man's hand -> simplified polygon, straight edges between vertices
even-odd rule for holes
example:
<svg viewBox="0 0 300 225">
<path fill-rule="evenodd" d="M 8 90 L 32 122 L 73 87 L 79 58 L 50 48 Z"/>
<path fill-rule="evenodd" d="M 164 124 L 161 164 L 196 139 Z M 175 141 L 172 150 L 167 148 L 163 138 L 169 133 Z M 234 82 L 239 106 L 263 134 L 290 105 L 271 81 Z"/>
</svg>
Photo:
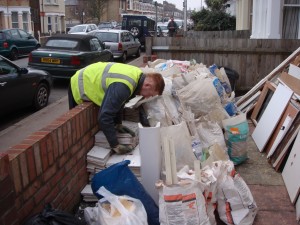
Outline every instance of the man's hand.
<svg viewBox="0 0 300 225">
<path fill-rule="evenodd" d="M 132 145 L 126 145 L 121 144 L 117 145 L 118 146 L 112 148 L 113 152 L 114 150 L 116 154 L 125 154 L 131 152 L 134 148 L 133 149 Z"/>
<path fill-rule="evenodd" d="M 133 137 L 135 137 L 136 136 L 135 132 L 128 128 L 129 127 L 124 126 L 121 124 L 117 124 L 116 126 L 116 130 L 120 133 L 128 133 Z"/>
</svg>

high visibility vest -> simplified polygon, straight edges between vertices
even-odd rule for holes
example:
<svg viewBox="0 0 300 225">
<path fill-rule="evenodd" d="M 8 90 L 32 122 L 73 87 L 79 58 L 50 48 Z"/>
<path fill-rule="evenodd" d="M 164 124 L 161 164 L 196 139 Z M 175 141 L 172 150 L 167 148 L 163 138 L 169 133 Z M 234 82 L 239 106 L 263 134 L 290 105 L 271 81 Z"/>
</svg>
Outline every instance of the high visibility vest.
<svg viewBox="0 0 300 225">
<path fill-rule="evenodd" d="M 131 95 L 132 95 L 137 86 L 139 80 L 142 74 L 142 70 L 136 67 L 130 65 L 118 63 L 107 63 L 99 62 L 90 65 L 76 72 L 74 76 L 71 77 L 71 88 L 74 99 L 78 105 L 84 101 L 91 101 L 100 106 L 101 106 L 105 93 L 111 83 L 118 82 L 123 83 L 129 87 Z"/>
</svg>

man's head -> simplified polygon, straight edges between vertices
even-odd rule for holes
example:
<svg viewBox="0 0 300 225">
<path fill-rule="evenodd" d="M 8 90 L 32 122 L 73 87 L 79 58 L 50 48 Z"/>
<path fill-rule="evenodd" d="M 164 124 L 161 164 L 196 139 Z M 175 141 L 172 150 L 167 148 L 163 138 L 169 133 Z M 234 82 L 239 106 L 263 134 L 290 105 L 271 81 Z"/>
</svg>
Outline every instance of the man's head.
<svg viewBox="0 0 300 225">
<path fill-rule="evenodd" d="M 170 18 L 173 22 L 174 18 L 172 15 Z"/>
<path fill-rule="evenodd" d="M 146 98 L 153 97 L 151 96 L 161 95 L 164 89 L 165 85 L 164 80 L 161 74 L 159 73 L 149 73 L 144 75 L 146 75 L 146 76 L 142 87 L 139 94 L 140 95 Z"/>
</svg>

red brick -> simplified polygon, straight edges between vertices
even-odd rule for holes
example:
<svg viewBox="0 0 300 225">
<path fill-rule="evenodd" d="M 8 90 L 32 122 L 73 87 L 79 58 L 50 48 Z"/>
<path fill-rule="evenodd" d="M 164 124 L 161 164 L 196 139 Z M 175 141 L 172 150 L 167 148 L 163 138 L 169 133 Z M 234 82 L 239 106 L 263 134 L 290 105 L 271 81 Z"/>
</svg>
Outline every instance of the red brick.
<svg viewBox="0 0 300 225">
<path fill-rule="evenodd" d="M 70 161 L 67 161 L 65 165 L 65 169 L 67 173 L 73 169 L 74 165 L 76 165 L 77 161 L 75 157 L 73 157 L 68 160 Z"/>
<path fill-rule="evenodd" d="M 29 183 L 29 177 L 27 163 L 26 155 L 27 154 L 23 153 L 21 155 L 20 153 L 19 161 L 19 165 L 20 165 L 22 181 L 23 187 L 26 187 Z"/>
<path fill-rule="evenodd" d="M 23 140 L 22 143 L 23 144 L 27 144 L 32 146 L 33 145 L 39 141 L 40 140 L 27 138 Z"/>
<path fill-rule="evenodd" d="M 81 143 L 79 143 L 81 142 L 77 143 L 72 147 L 70 151 L 72 156 L 73 155 L 74 155 L 79 151 L 81 147 Z"/>
<path fill-rule="evenodd" d="M 81 136 L 80 121 L 80 116 L 76 116 L 75 121 L 76 119 L 76 124 L 75 122 L 76 126 L 76 141 L 78 141 L 79 140 Z"/>
<path fill-rule="evenodd" d="M 63 138 L 62 129 L 61 126 L 58 130 L 58 143 L 59 153 L 60 157 L 64 152 L 63 147 Z"/>
<path fill-rule="evenodd" d="M 45 202 L 49 202 L 47 203 L 53 202 L 56 197 L 60 191 L 58 187 L 59 186 L 54 186 L 56 187 L 53 187 L 49 193 L 47 195 L 45 199 Z"/>
<path fill-rule="evenodd" d="M 0 153 L 0 182 L 4 179 L 9 175 L 9 157 L 7 153 Z"/>
<path fill-rule="evenodd" d="M 51 187 L 53 187 L 57 185 L 60 181 L 62 179 L 63 179 L 66 173 L 64 168 L 62 168 L 58 171 L 57 171 L 55 175 L 50 179 L 49 183 Z"/>
<path fill-rule="evenodd" d="M 69 147 L 68 134 L 67 126 L 65 123 L 62 127 L 63 143 L 63 149 L 65 153 L 67 151 Z"/>
<path fill-rule="evenodd" d="M 19 155 L 23 153 L 25 150 L 17 149 L 9 149 L 10 150 L 6 151 L 8 153 L 9 159 L 10 160 L 12 160 L 19 157 Z"/>
<path fill-rule="evenodd" d="M 46 140 L 47 149 L 47 153 L 49 166 L 53 164 L 54 163 L 54 159 L 53 144 L 52 139 L 50 135 L 49 135 Z"/>
<path fill-rule="evenodd" d="M 41 140 L 40 143 L 40 151 L 41 157 L 42 167 L 43 171 L 46 171 L 49 165 L 48 160 L 47 147 L 46 140 L 45 138 Z"/>
<path fill-rule="evenodd" d="M 1 198 L 0 201 L 0 215 L 6 214 L 4 213 L 7 212 L 9 208 L 11 208 L 15 206 L 11 203 L 14 203 L 15 197 L 15 195 L 12 189 L 10 192 L 6 193 L 6 195 Z"/>
<path fill-rule="evenodd" d="M 58 159 L 59 154 L 58 139 L 57 132 L 58 134 L 57 130 L 56 130 L 52 132 L 51 135 L 53 146 L 54 161 L 56 161 L 57 157 Z"/>
<path fill-rule="evenodd" d="M 12 181 L 10 176 L 7 176 L 1 180 L 0 185 L 0 199 L 11 192 L 13 192 L 14 188 Z M 1 167 L 1 163 L 0 165 Z"/>
<path fill-rule="evenodd" d="M 54 175 L 57 171 L 57 166 L 58 165 L 54 164 L 50 167 L 45 171 L 44 170 L 43 177 L 43 181 L 46 182 L 52 177 L 54 176 Z"/>
<path fill-rule="evenodd" d="M 30 214 L 33 210 L 35 206 L 33 199 L 30 199 L 22 205 L 21 209 L 18 210 L 19 216 L 19 220 L 22 221 L 30 215 Z"/>
<path fill-rule="evenodd" d="M 20 169 L 17 157 L 16 159 L 11 160 L 10 163 L 10 171 L 12 171 L 12 177 L 14 185 L 14 187 L 16 194 L 20 193 L 22 190 L 22 183 L 21 178 Z"/>
<path fill-rule="evenodd" d="M 28 172 L 29 176 L 29 180 L 32 182 L 36 177 L 36 170 L 34 157 L 34 153 L 33 148 L 31 148 L 26 151 L 27 160 Z"/>
<path fill-rule="evenodd" d="M 2 223 L 0 224 L 5 225 L 18 225 L 20 222 L 18 217 L 18 213 L 16 211 L 14 207 L 13 207 L 4 214 L 1 215 L 3 215 L 2 218 L 3 216 Z"/>
<path fill-rule="evenodd" d="M 40 180 L 36 180 L 35 182 L 28 186 L 28 188 L 22 192 L 23 200 L 26 201 L 35 195 L 40 188 L 41 186 L 41 182 Z"/>
<path fill-rule="evenodd" d="M 34 158 L 35 160 L 36 174 L 38 177 L 41 173 L 42 174 L 43 171 L 42 166 L 42 157 L 41 155 L 39 143 L 38 143 L 34 145 L 33 148 Z"/>
<path fill-rule="evenodd" d="M 71 121 L 72 120 L 68 121 L 66 125 L 67 125 L 67 134 L 68 136 L 67 137 L 69 142 L 69 146 L 72 146 L 73 142 L 72 143 L 73 137 L 72 136 L 74 135 L 74 131 L 73 133 L 71 125 Z"/>
<path fill-rule="evenodd" d="M 44 137 L 48 135 L 49 135 L 50 132 L 48 131 L 39 130 L 41 131 L 34 132 L 33 135 Z"/>
<path fill-rule="evenodd" d="M 48 184 L 46 184 L 40 188 L 36 193 L 34 197 L 34 201 L 36 205 L 43 201 L 47 195 L 50 191 L 51 189 Z"/>
</svg>

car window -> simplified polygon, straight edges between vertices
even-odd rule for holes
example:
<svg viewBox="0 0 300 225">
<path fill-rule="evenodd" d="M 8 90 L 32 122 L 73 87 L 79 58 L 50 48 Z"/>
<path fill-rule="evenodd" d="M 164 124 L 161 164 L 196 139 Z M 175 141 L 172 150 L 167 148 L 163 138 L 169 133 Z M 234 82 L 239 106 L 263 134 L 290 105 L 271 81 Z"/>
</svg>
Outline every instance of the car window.
<svg viewBox="0 0 300 225">
<path fill-rule="evenodd" d="M 130 25 L 128 26 L 141 26 L 142 25 L 142 21 L 138 19 L 131 19 L 133 20 L 129 20 L 128 24 Z"/>
<path fill-rule="evenodd" d="M 69 32 L 85 32 L 86 28 L 86 26 L 84 25 L 81 26 L 80 24 L 79 26 L 75 26 L 71 28 Z"/>
<path fill-rule="evenodd" d="M 5 39 L 5 34 L 1 32 L 0 35 L 0 40 L 5 40 L 6 38 Z"/>
<path fill-rule="evenodd" d="M 132 34 L 130 33 L 128 33 L 128 36 L 131 42 L 135 41 L 134 40 L 134 38 Z"/>
<path fill-rule="evenodd" d="M 102 32 L 98 32 L 94 35 L 97 37 L 103 42 L 119 42 L 118 37 L 118 33 Z"/>
<path fill-rule="evenodd" d="M 18 31 L 19 30 L 13 29 L 9 31 L 13 39 L 19 39 L 20 37 L 20 35 Z"/>
<path fill-rule="evenodd" d="M 130 40 L 129 35 L 128 37 L 128 33 L 123 33 L 123 37 L 121 38 L 123 42 L 129 42 Z"/>
<path fill-rule="evenodd" d="M 19 30 L 19 32 L 22 38 L 28 38 L 29 34 L 28 36 L 28 33 L 22 30 Z"/>
<path fill-rule="evenodd" d="M 100 43 L 97 38 L 94 38 L 90 40 L 90 46 L 92 51 L 97 51 L 102 50 Z"/>
<path fill-rule="evenodd" d="M 17 68 L 16 68 L 9 64 L 5 61 L 2 59 L 0 59 L 0 76 L 3 75 L 12 74 L 17 72 Z"/>
<path fill-rule="evenodd" d="M 57 39 L 50 39 L 52 40 L 48 40 L 45 45 L 47 47 L 64 48 L 73 49 L 77 47 L 78 43 L 78 41 L 74 40 Z"/>
</svg>

